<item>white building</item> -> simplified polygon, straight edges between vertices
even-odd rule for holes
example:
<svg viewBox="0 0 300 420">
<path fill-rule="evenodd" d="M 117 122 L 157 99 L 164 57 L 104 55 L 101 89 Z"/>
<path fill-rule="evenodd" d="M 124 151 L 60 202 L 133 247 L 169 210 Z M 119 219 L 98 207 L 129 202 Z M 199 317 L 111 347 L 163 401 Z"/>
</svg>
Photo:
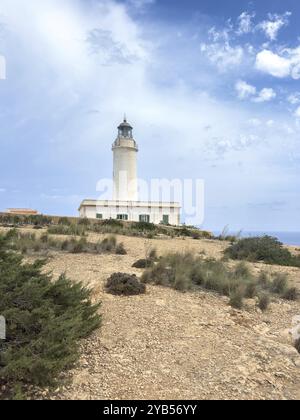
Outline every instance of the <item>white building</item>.
<svg viewBox="0 0 300 420">
<path fill-rule="evenodd" d="M 169 202 L 158 202 L 138 201 L 137 152 L 138 154 L 138 146 L 132 135 L 132 127 L 125 118 L 123 123 L 118 128 L 118 136 L 112 146 L 113 154 L 113 200 L 106 201 L 94 200 L 84 200 L 79 207 L 80 217 L 94 219 L 115 219 L 129 221 L 141 221 L 157 224 L 161 223 L 175 225 L 180 225 L 180 212 L 181 208 L 179 203 Z"/>
</svg>

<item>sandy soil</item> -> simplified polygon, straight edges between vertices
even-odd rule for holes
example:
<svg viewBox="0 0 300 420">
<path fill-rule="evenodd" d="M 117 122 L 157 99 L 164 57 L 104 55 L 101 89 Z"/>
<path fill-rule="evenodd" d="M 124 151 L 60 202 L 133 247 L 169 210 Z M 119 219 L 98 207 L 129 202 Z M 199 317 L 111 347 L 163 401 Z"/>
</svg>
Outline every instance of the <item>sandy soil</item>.
<svg viewBox="0 0 300 420">
<path fill-rule="evenodd" d="M 237 311 L 228 306 L 228 299 L 206 292 L 181 293 L 170 289 L 148 285 L 146 295 L 127 298 L 108 295 L 103 290 L 105 280 L 115 271 L 139 274 L 143 271 L 130 268 L 136 260 L 144 257 L 150 246 L 155 247 L 160 255 L 170 251 L 190 251 L 220 258 L 227 243 L 207 240 L 177 239 L 144 240 L 140 238 L 118 237 L 119 242 L 123 242 L 128 252 L 126 256 L 108 255 L 78 255 L 54 253 L 45 269 L 52 271 L 55 277 L 64 272 L 75 281 L 82 281 L 93 290 L 93 301 L 102 301 L 101 312 L 103 316 L 102 328 L 82 343 L 82 355 L 78 366 L 66 375 L 70 382 L 50 394 L 46 390 L 42 394 L 42 398 L 62 399 L 300 399 L 300 357 L 292 344 L 290 333 L 293 318 L 300 313 L 300 302 L 288 302 L 278 299 L 273 302 L 268 312 L 262 314 L 251 300 L 247 301 L 247 308 L 243 311 Z M 285 271 L 289 273 L 292 282 L 300 287 L 300 269 L 251 264 L 254 270 Z M 89 240 L 96 241 L 101 235 L 91 234 Z"/>
<path fill-rule="evenodd" d="M 93 289 L 94 301 L 102 301 L 103 324 L 101 329 L 82 344 L 82 355 L 79 366 L 69 374 L 71 384 L 57 390 L 51 398 L 58 399 L 300 399 L 300 357 L 293 347 L 289 332 L 293 317 L 300 314 L 300 304 L 284 302 L 278 299 L 264 315 L 256 309 L 253 301 L 248 301 L 248 309 L 242 312 L 229 308 L 227 299 L 206 292 L 182 293 L 169 289 L 149 285 L 146 296 L 123 298 L 107 295 L 103 289 L 104 283 L 111 273 L 118 271 L 141 274 L 140 270 L 131 269 L 133 262 L 145 255 L 150 246 L 157 248 L 159 255 L 166 252 L 188 250 L 220 258 L 226 244 L 207 240 L 175 239 L 147 240 L 138 238 L 120 237 L 128 252 L 127 256 L 105 255 L 68 255 L 56 254 L 47 267 L 57 276 L 64 271 L 71 279 L 83 281 Z M 265 266 L 261 264 L 252 264 L 255 270 L 262 269 L 288 271 L 293 282 L 299 285 L 300 269 Z M 89 240 L 99 240 L 99 235 L 91 235 Z"/>
</svg>

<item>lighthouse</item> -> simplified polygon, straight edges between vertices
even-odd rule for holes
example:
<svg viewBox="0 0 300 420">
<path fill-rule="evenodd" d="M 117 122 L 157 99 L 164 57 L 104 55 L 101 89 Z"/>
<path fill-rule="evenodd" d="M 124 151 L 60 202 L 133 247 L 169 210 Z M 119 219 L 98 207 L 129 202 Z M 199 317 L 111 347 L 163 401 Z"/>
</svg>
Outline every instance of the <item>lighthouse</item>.
<svg viewBox="0 0 300 420">
<path fill-rule="evenodd" d="M 112 147 L 113 155 L 113 200 L 118 201 L 131 201 L 135 202 L 138 201 L 138 192 L 137 169 L 137 159 L 138 147 L 136 142 L 133 137 L 133 128 L 127 121 L 126 117 L 124 117 L 124 121 L 118 126 L 118 135 Z"/>
<path fill-rule="evenodd" d="M 138 146 L 133 136 L 133 128 L 128 122 L 125 116 L 123 121 L 118 127 L 118 132 L 117 137 L 112 146 L 113 158 L 113 195 L 111 200 L 96 199 L 86 199 L 81 202 L 79 209 L 80 218 L 85 218 L 103 220 L 107 220 L 111 219 L 124 221 L 171 225 L 179 225 L 181 208 L 180 203 L 173 202 L 151 201 L 141 201 L 138 192 L 137 164 Z"/>
</svg>

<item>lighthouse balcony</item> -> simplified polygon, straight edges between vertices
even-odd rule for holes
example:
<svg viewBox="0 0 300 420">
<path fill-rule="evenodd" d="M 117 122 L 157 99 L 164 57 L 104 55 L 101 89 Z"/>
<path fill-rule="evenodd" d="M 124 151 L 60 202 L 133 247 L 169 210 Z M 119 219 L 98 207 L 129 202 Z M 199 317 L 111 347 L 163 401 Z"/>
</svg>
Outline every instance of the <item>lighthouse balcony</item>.
<svg viewBox="0 0 300 420">
<path fill-rule="evenodd" d="M 113 144 L 112 148 L 113 150 L 117 148 L 128 148 L 135 149 L 137 152 L 138 150 L 138 146 L 136 142 L 136 141 L 131 138 L 118 137 L 114 143 Z"/>
</svg>

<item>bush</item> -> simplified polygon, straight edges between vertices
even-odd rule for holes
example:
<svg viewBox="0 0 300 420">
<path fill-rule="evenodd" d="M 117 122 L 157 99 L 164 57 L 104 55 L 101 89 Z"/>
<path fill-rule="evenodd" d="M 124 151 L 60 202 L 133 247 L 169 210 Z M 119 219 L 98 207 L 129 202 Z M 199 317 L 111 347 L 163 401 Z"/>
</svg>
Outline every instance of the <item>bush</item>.
<svg viewBox="0 0 300 420">
<path fill-rule="evenodd" d="M 121 221 L 114 219 L 106 219 L 108 220 L 104 220 L 99 223 L 100 224 L 103 226 L 120 227 L 122 228 L 123 227 L 123 223 Z"/>
<path fill-rule="evenodd" d="M 245 291 L 244 294 L 245 298 L 253 299 L 256 295 L 257 297 L 257 285 L 256 281 L 251 281 L 247 283 L 245 287 Z"/>
<path fill-rule="evenodd" d="M 222 261 L 218 261 L 214 259 L 208 259 L 201 256 L 195 256 L 191 253 L 179 254 L 175 253 L 166 255 L 159 259 L 157 263 L 147 267 L 142 276 L 141 281 L 144 283 L 150 283 L 182 290 L 189 290 L 197 287 L 216 292 L 224 296 L 229 296 L 232 305 L 238 307 L 243 303 L 239 302 L 245 298 L 254 298 L 261 295 L 261 290 L 268 287 L 273 293 L 277 293 L 283 296 L 290 297 L 287 295 L 282 295 L 282 290 L 286 292 L 287 280 L 285 276 L 282 284 L 282 274 L 277 274 L 272 283 L 266 281 L 267 277 L 261 273 L 258 278 L 253 275 L 245 263 L 238 264 L 233 270 L 228 268 Z M 145 267 L 147 260 L 140 260 L 133 267 Z M 292 298 L 293 291 L 290 292 Z"/>
<path fill-rule="evenodd" d="M 90 292 L 80 284 L 73 283 L 63 275 L 55 282 L 50 275 L 43 272 L 44 261 L 37 261 L 33 264 L 25 263 L 22 256 L 9 250 L 8 238 L 0 237 L 0 296 L 0 312 L 5 318 L 7 322 L 7 341 L 0 341 L 0 389 L 6 389 L 5 398 L 11 398 L 15 385 L 20 390 L 26 392 L 26 385 L 49 386 L 54 385 L 59 375 L 63 370 L 71 368 L 78 358 L 79 352 L 79 339 L 89 336 L 100 324 L 100 318 L 97 313 L 100 305 L 92 305 L 90 299 Z"/>
<path fill-rule="evenodd" d="M 148 254 L 148 258 L 153 261 L 157 261 L 158 260 L 157 251 L 155 248 L 153 248 L 149 250 Z"/>
<path fill-rule="evenodd" d="M 270 302 L 270 296 L 267 294 L 261 294 L 259 297 L 258 302 L 258 306 L 263 312 L 267 310 L 269 306 Z"/>
<path fill-rule="evenodd" d="M 140 282 L 136 276 L 124 273 L 115 273 L 108 279 L 105 288 L 107 292 L 116 295 L 123 295 L 127 296 L 143 294 L 146 292 L 146 286 Z"/>
<path fill-rule="evenodd" d="M 297 300 L 299 295 L 298 291 L 295 287 L 291 287 L 286 289 L 282 296 L 284 299 L 292 301 L 296 301 Z"/>
<path fill-rule="evenodd" d="M 85 238 L 83 238 L 78 241 L 72 241 L 72 246 L 73 244 L 71 251 L 73 254 L 77 254 L 87 252 L 87 242 Z"/>
<path fill-rule="evenodd" d="M 116 250 L 116 254 L 119 255 L 127 255 L 127 252 L 125 248 L 123 243 L 121 243 L 117 245 Z"/>
<path fill-rule="evenodd" d="M 59 219 L 58 224 L 59 225 L 69 226 L 71 225 L 71 221 L 66 217 L 63 217 Z"/>
<path fill-rule="evenodd" d="M 105 252 L 109 252 L 113 251 L 116 247 L 117 243 L 117 240 L 115 236 L 111 235 L 110 236 L 104 239 L 100 244 L 100 250 L 101 250 Z"/>
<path fill-rule="evenodd" d="M 261 271 L 258 278 L 258 284 L 259 284 L 261 288 L 266 289 L 270 289 L 271 287 L 271 283 L 270 276 L 265 271 Z"/>
<path fill-rule="evenodd" d="M 230 306 L 231 306 L 236 309 L 242 309 L 243 307 L 243 293 L 241 288 L 237 289 L 230 294 L 230 300 L 229 302 Z"/>
<path fill-rule="evenodd" d="M 16 251 L 20 251 L 24 254 L 33 252 L 34 253 L 42 251 L 44 253 L 50 250 L 55 251 L 62 251 L 76 254 L 81 253 L 95 253 L 93 254 L 108 252 L 113 252 L 118 253 L 121 255 L 125 255 L 126 251 L 122 243 L 118 245 L 115 236 L 110 236 L 97 244 L 87 242 L 85 236 L 77 240 L 75 236 L 69 240 L 62 241 L 58 239 L 50 238 L 45 234 L 38 238 L 33 234 L 29 233 L 21 233 L 14 229 L 9 231 L 6 236 L 8 240 L 9 247 Z"/>
<path fill-rule="evenodd" d="M 134 268 L 140 269 L 144 269 L 149 267 L 153 264 L 153 260 L 148 258 L 149 259 L 141 259 L 135 262 L 132 266 Z"/>
<path fill-rule="evenodd" d="M 136 230 L 144 232 L 145 231 L 154 231 L 156 230 L 156 226 L 152 223 L 144 222 L 137 222 L 132 224 L 132 228 Z"/>
<path fill-rule="evenodd" d="M 79 225 L 87 227 L 90 226 L 91 223 L 89 219 L 87 218 L 81 218 L 80 220 L 79 218 L 78 225 Z"/>
<path fill-rule="evenodd" d="M 254 262 L 261 261 L 270 264 L 274 264 L 286 266 L 300 266 L 300 258 L 292 255 L 288 249 L 284 248 L 282 243 L 278 241 L 278 239 L 268 236 L 247 238 L 238 241 L 225 250 L 225 252 L 230 258 L 240 260 L 246 260 Z"/>
<path fill-rule="evenodd" d="M 178 235 L 180 236 L 187 237 L 191 237 L 192 235 L 192 234 L 191 230 L 185 227 L 182 228 L 178 230 Z"/>
<path fill-rule="evenodd" d="M 273 282 L 271 284 L 271 291 L 276 294 L 283 294 L 286 290 L 288 285 L 287 276 L 285 273 L 276 273 L 274 276 Z"/>
<path fill-rule="evenodd" d="M 87 233 L 86 232 L 85 226 L 83 226 L 75 224 L 66 225 L 62 224 L 63 225 L 58 225 L 50 226 L 48 229 L 48 234 L 56 235 L 77 236 L 83 236 Z"/>
</svg>

